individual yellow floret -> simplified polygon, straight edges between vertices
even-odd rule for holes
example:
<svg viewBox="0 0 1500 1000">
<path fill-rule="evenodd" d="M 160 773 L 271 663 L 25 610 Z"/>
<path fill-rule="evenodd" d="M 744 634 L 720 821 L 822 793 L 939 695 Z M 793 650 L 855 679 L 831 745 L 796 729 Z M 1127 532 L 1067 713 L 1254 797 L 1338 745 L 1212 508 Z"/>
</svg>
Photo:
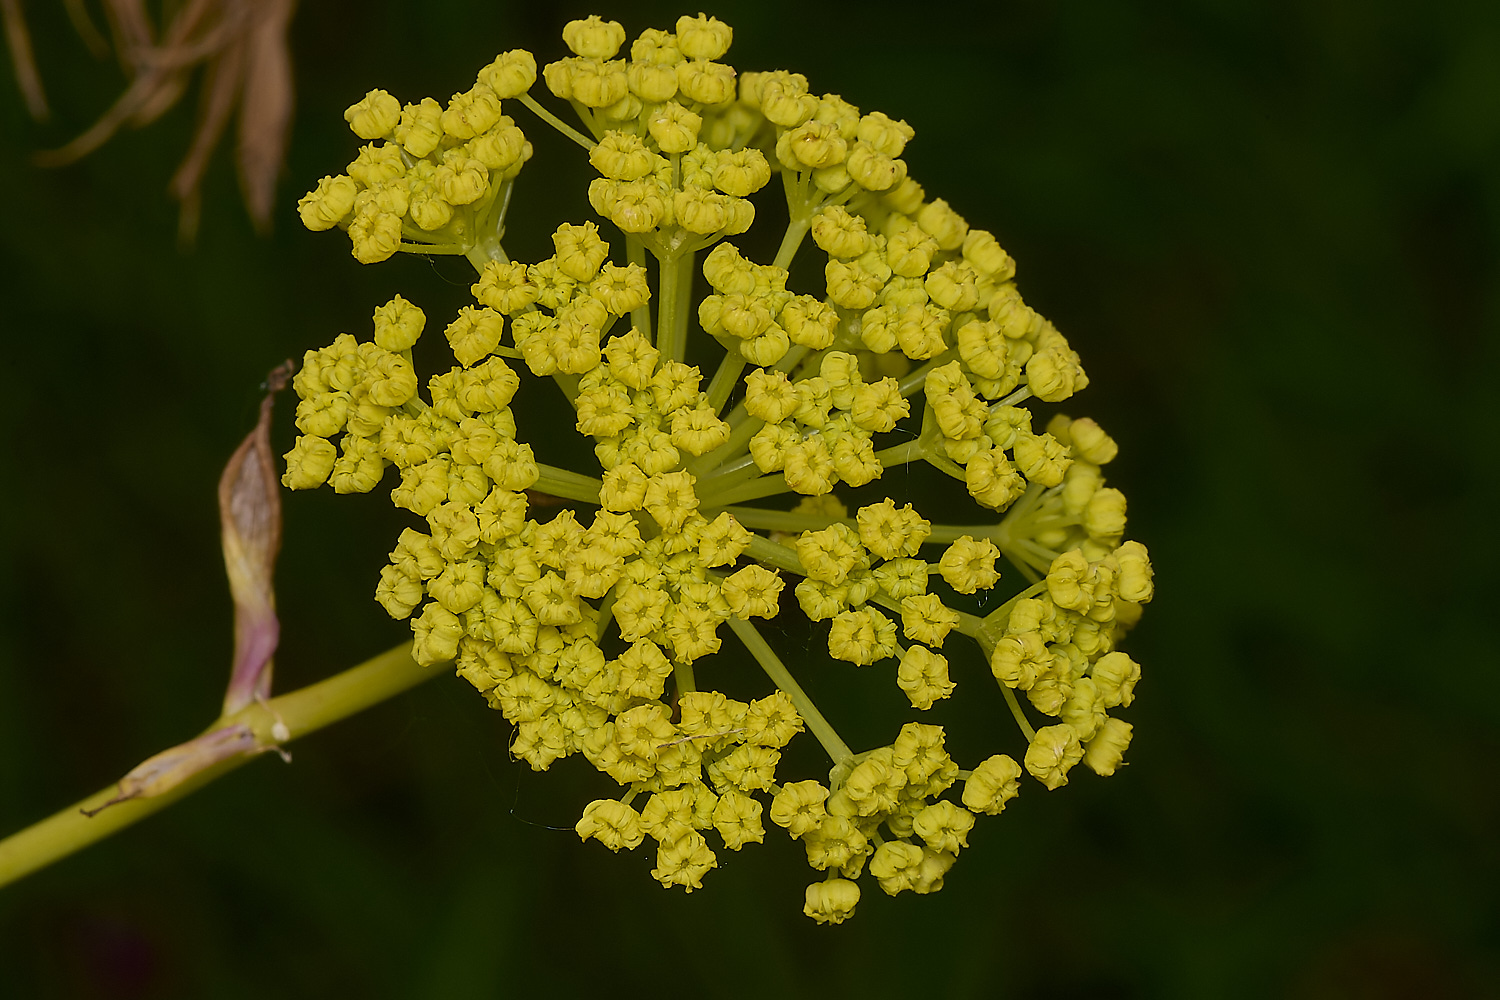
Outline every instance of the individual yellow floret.
<svg viewBox="0 0 1500 1000">
<path fill-rule="evenodd" d="M 595 839 L 613 851 L 622 849 L 630 850 L 640 845 L 644 838 L 640 815 L 628 805 L 617 800 L 606 799 L 593 801 L 585 809 L 581 818 L 574 828 L 582 840 Z"/>
<path fill-rule="evenodd" d="M 418 104 L 408 104 L 403 107 L 399 121 L 392 129 L 391 137 L 414 157 L 424 158 L 437 147 L 443 135 L 441 120 L 443 107 L 433 98 L 425 98 Z"/>
<path fill-rule="evenodd" d="M 421 310 L 397 294 L 388 302 L 374 311 L 374 343 L 387 351 L 398 352 L 408 350 L 416 343 L 425 325 L 425 315 Z"/>
<path fill-rule="evenodd" d="M 1116 585 L 1119 596 L 1125 600 L 1140 603 L 1148 603 L 1154 594 L 1153 573 L 1148 553 L 1145 546 L 1135 540 L 1122 543 L 1112 554 L 1119 569 Z"/>
<path fill-rule="evenodd" d="M 869 839 L 849 816 L 829 814 L 819 827 L 802 838 L 809 865 L 817 870 L 843 869 L 862 867 L 863 860 L 872 850 Z M 837 797 L 831 795 L 830 804 Z M 858 873 L 848 870 L 849 875 Z"/>
<path fill-rule="evenodd" d="M 382 568 L 375 594 L 376 600 L 391 617 L 398 620 L 407 618 L 425 597 L 425 589 L 421 579 L 400 566 L 389 565 Z"/>
<path fill-rule="evenodd" d="M 814 219 L 811 229 L 811 234 L 816 244 L 833 258 L 855 258 L 872 248 L 873 242 L 862 217 L 849 213 L 843 206 L 834 205 L 823 208 Z"/>
<path fill-rule="evenodd" d="M 898 510 L 891 499 L 887 498 L 880 503 L 860 508 L 856 516 L 860 540 L 871 553 L 883 559 L 890 559 L 915 556 L 932 529 L 929 521 L 923 518 L 908 503 Z"/>
<path fill-rule="evenodd" d="M 941 647 L 949 631 L 961 622 L 958 613 L 946 607 L 937 595 L 925 594 L 905 597 L 901 602 L 904 637 L 929 645 Z"/>
<path fill-rule="evenodd" d="M 1123 755 L 1130 742 L 1132 734 L 1132 725 L 1121 720 L 1109 718 L 1100 728 L 1096 735 L 1089 742 L 1083 756 L 1083 763 L 1102 776 L 1112 775 L 1119 767 L 1123 766 Z"/>
<path fill-rule="evenodd" d="M 799 838 L 820 828 L 827 815 L 825 805 L 829 795 L 829 789 L 813 779 L 783 784 L 772 800 L 770 815 L 774 823 L 787 829 L 791 836 Z"/>
<path fill-rule="evenodd" d="M 468 140 L 488 130 L 499 121 L 501 114 L 500 98 L 487 84 L 477 83 L 471 90 L 453 96 L 448 106 L 441 115 L 440 122 L 446 134 L 460 140 Z"/>
<path fill-rule="evenodd" d="M 506 178 L 514 176 L 533 153 L 533 147 L 511 118 L 502 115 L 490 129 L 477 136 L 467 144 L 466 148 L 471 156 L 498 177 Z"/>
<path fill-rule="evenodd" d="M 894 765 L 891 748 L 882 748 L 871 753 L 852 769 L 843 786 L 829 801 L 830 818 L 836 820 L 851 814 L 846 807 L 853 807 L 853 815 L 870 816 L 893 811 L 907 780 L 904 769 Z M 850 849 L 857 852 L 860 846 L 844 833 L 835 836 L 844 840 Z M 819 832 L 829 839 L 830 828 L 837 830 L 837 825 L 826 822 Z M 844 809 L 835 807 L 835 799 L 843 798 Z"/>
<path fill-rule="evenodd" d="M 380 455 L 377 441 L 351 434 L 342 439 L 342 452 L 328 479 L 336 493 L 366 493 L 373 489 L 381 479 L 386 463 Z"/>
<path fill-rule="evenodd" d="M 747 412 L 769 424 L 776 424 L 789 418 L 799 407 L 799 399 L 795 388 L 784 372 L 758 368 L 745 378 L 746 392 L 744 403 Z"/>
<path fill-rule="evenodd" d="M 857 883 L 846 879 L 836 878 L 807 886 L 804 913 L 820 924 L 838 924 L 851 917 L 859 900 L 860 891 Z"/>
<path fill-rule="evenodd" d="M 387 137 L 400 120 L 401 106 L 398 100 L 383 90 L 376 89 L 368 92 L 362 100 L 346 109 L 343 116 L 353 132 L 362 139 L 369 140 Z"/>
<path fill-rule="evenodd" d="M 1006 282 L 1015 275 L 1015 262 L 999 245 L 994 235 L 986 231 L 971 229 L 965 237 L 962 248 L 963 258 L 981 274 L 996 282 Z"/>
<path fill-rule="evenodd" d="M 457 318 L 444 331 L 456 359 L 465 367 L 469 367 L 493 353 L 498 346 L 503 332 L 504 319 L 500 313 L 488 308 L 462 307 Z"/>
<path fill-rule="evenodd" d="M 464 632 L 462 620 L 436 602 L 427 604 L 421 616 L 412 620 L 414 639 L 412 655 L 419 665 L 426 666 L 451 660 L 456 656 L 458 643 Z"/>
<path fill-rule="evenodd" d="M 998 548 L 988 539 L 977 539 L 965 534 L 950 545 L 941 558 L 939 567 L 944 580 L 958 592 L 968 594 L 993 587 L 1001 575 L 994 567 L 995 560 L 1000 554 Z"/>
<path fill-rule="evenodd" d="M 928 273 L 924 280 L 924 289 L 934 304 L 953 312 L 965 312 L 974 309 L 979 300 L 978 275 L 967 265 L 952 260 Z"/>
<path fill-rule="evenodd" d="M 479 71 L 477 82 L 487 85 L 501 100 L 516 97 L 530 89 L 536 78 L 536 58 L 529 52 L 524 50 L 512 50 L 501 54 L 491 63 Z"/>
<path fill-rule="evenodd" d="M 1092 603 L 1094 585 L 1091 568 L 1086 557 L 1076 549 L 1058 555 L 1049 567 L 1046 578 L 1048 594 L 1057 606 L 1075 611 L 1086 612 Z"/>
<path fill-rule="evenodd" d="M 969 494 L 981 503 L 995 510 L 1004 510 L 1025 492 L 1028 483 L 1006 459 L 1004 452 L 997 448 L 979 452 L 968 461 L 965 470 L 965 481 Z"/>
<path fill-rule="evenodd" d="M 1133 700 L 1133 691 L 1141 676 L 1140 665 L 1124 652 L 1114 651 L 1106 654 L 1093 663 L 1090 672 L 1095 683 L 1101 703 L 1106 707 L 1129 706 Z"/>
<path fill-rule="evenodd" d="M 685 470 L 652 476 L 647 485 L 642 507 L 667 531 L 677 531 L 697 509 L 699 501 L 694 489 L 695 478 Z"/>
<path fill-rule="evenodd" d="M 337 448 L 323 437 L 303 435 L 297 439 L 292 450 L 285 455 L 286 471 L 282 477 L 282 484 L 291 489 L 312 489 L 324 483 L 332 471 L 337 458 Z"/>
<path fill-rule="evenodd" d="M 795 546 L 799 559 L 808 578 L 837 586 L 860 563 L 863 553 L 858 535 L 845 524 L 836 523 L 817 531 L 804 531 L 798 537 Z"/>
<path fill-rule="evenodd" d="M 678 48 L 687 59 L 718 59 L 727 52 L 733 37 L 732 28 L 715 18 L 700 14 L 696 17 L 686 15 L 679 17 L 675 25 Z"/>
<path fill-rule="evenodd" d="M 553 234 L 552 241 L 556 251 L 555 258 L 558 269 L 570 278 L 579 282 L 586 282 L 595 278 L 608 255 L 608 246 L 598 234 L 598 227 L 590 221 L 578 226 L 564 223 Z"/>
<path fill-rule="evenodd" d="M 781 134 L 777 144 L 777 154 L 783 165 L 792 171 L 803 171 L 836 165 L 842 162 L 847 152 L 847 144 L 836 126 L 814 120 L 805 122 Z"/>
<path fill-rule="evenodd" d="M 1027 771 L 1050 790 L 1054 790 L 1068 783 L 1067 772 L 1084 757 L 1084 750 L 1074 730 L 1065 723 L 1046 727 L 1037 731 L 1027 750 L 1024 761 Z"/>
<path fill-rule="evenodd" d="M 603 109 L 618 103 L 628 95 L 628 81 L 623 62 L 585 57 L 566 59 L 548 64 L 544 69 L 544 79 L 552 93 L 560 98 L 576 102 L 588 108 Z"/>
<path fill-rule="evenodd" d="M 630 91 L 644 102 L 655 104 L 671 100 L 677 93 L 676 63 L 681 62 L 681 53 L 676 49 L 674 36 L 654 29 L 649 29 L 632 44 L 632 59 L 627 68 L 627 78 Z"/>
<path fill-rule="evenodd" d="M 895 624 L 873 607 L 865 607 L 857 610 L 844 611 L 833 618 L 828 643 L 830 655 L 857 665 L 867 665 L 893 655 L 897 650 Z"/>
<path fill-rule="evenodd" d="M 935 852 L 956 854 L 961 848 L 967 847 L 966 835 L 976 822 L 974 815 L 946 800 L 942 800 L 926 806 L 914 817 L 913 830 Z"/>
<path fill-rule="evenodd" d="M 935 701 L 949 697 L 956 687 L 949 679 L 947 658 L 933 652 L 925 646 L 913 645 L 902 654 L 897 672 L 897 684 L 906 694 L 913 707 L 924 710 L 931 708 Z"/>
<path fill-rule="evenodd" d="M 735 789 L 729 789 L 720 795 L 713 811 L 714 826 L 729 849 L 738 850 L 747 843 L 762 843 L 764 839 L 764 830 L 761 818 L 763 807 L 759 801 Z"/>
<path fill-rule="evenodd" d="M 724 64 L 702 59 L 689 59 L 677 64 L 675 68 L 679 92 L 689 100 L 711 108 L 727 104 L 735 98 L 735 72 L 733 68 Z"/>
<path fill-rule="evenodd" d="M 779 750 L 769 746 L 750 744 L 741 744 L 709 766 L 709 774 L 716 782 L 730 784 L 743 791 L 769 790 L 774 785 L 774 770 L 780 758 Z"/>
<path fill-rule="evenodd" d="M 726 195 L 738 198 L 744 198 L 764 187 L 770 178 L 770 166 L 763 153 L 753 148 L 735 150 L 721 149 L 716 152 L 712 169 L 713 185 Z"/>
<path fill-rule="evenodd" d="M 348 231 L 351 241 L 351 254 L 362 263 L 374 263 L 388 259 L 398 251 L 401 242 L 402 226 L 400 217 L 392 212 L 376 211 L 356 212 Z"/>
<path fill-rule="evenodd" d="M 650 135 L 656 142 L 662 153 L 679 154 L 694 149 L 703 118 L 674 101 L 668 101 L 657 108 L 646 121 L 647 129 Z"/>
<path fill-rule="evenodd" d="M 590 163 L 607 179 L 626 182 L 638 180 L 654 173 L 662 164 L 662 158 L 647 148 L 639 136 L 629 132 L 608 131 L 589 153 Z"/>
<path fill-rule="evenodd" d="M 726 511 L 721 513 L 704 527 L 698 543 L 698 552 L 705 566 L 714 567 L 731 564 L 742 555 L 754 536 L 731 514 Z"/>
<path fill-rule="evenodd" d="M 604 20 L 595 14 L 587 18 L 568 22 L 562 32 L 564 42 L 572 52 L 581 57 L 595 59 L 611 59 L 618 51 L 626 38 L 623 26 L 618 22 Z"/>
<path fill-rule="evenodd" d="M 659 842 L 657 865 L 652 871 L 652 875 L 665 887 L 679 885 L 689 892 L 702 886 L 701 879 L 708 871 L 717 866 L 717 861 L 702 835 L 696 831 L 682 824 L 673 824 L 665 840 Z"/>
<path fill-rule="evenodd" d="M 776 690 L 772 694 L 750 703 L 742 723 L 744 741 L 756 745 L 778 748 L 784 747 L 796 734 L 803 731 L 804 723 L 791 698 L 784 691 Z"/>
<path fill-rule="evenodd" d="M 1087 379 L 1077 354 L 1070 349 L 1060 341 L 1038 350 L 1025 364 L 1027 385 L 1038 399 L 1048 402 L 1056 402 L 1066 399 L 1087 385 Z"/>
<path fill-rule="evenodd" d="M 975 768 L 965 782 L 962 797 L 962 804 L 970 810 L 991 815 L 999 814 L 1008 802 L 1019 794 L 1019 778 L 1022 772 L 1020 765 L 1007 755 L 994 755 Z"/>
<path fill-rule="evenodd" d="M 353 208 L 358 187 L 353 179 L 344 175 L 322 177 L 315 190 L 302 197 L 297 204 L 304 225 L 310 230 L 321 231 L 333 228 L 346 218 Z"/>
<path fill-rule="evenodd" d="M 1050 669 L 1053 658 L 1040 634 L 1034 630 L 1005 636 L 997 641 L 990 657 L 991 671 L 999 681 L 1010 687 L 1029 691 L 1040 677 Z"/>
<path fill-rule="evenodd" d="M 790 445 L 783 454 L 784 473 L 788 486 L 794 491 L 803 495 L 816 496 L 831 491 L 838 472 L 832 455 L 825 439 L 817 435 L 812 435 Z"/>
<path fill-rule="evenodd" d="M 1016 467 L 1027 480 L 1045 487 L 1059 486 L 1072 463 L 1067 447 L 1047 432 L 1039 435 L 1022 433 L 1016 436 L 1013 449 Z"/>
<path fill-rule="evenodd" d="M 876 878 L 883 891 L 890 895 L 896 895 L 901 892 L 913 890 L 918 884 L 925 852 L 919 847 L 902 840 L 889 840 L 879 846 L 870 860 L 869 873 Z"/>
<path fill-rule="evenodd" d="M 1083 512 L 1083 526 L 1092 538 L 1103 540 L 1117 540 L 1124 531 L 1126 523 L 1126 498 L 1120 491 L 1112 488 L 1101 488 L 1091 497 Z"/>
<path fill-rule="evenodd" d="M 941 198 L 923 206 L 916 216 L 917 224 L 922 230 L 931 235 L 941 250 L 948 251 L 958 250 L 962 247 L 969 230 L 968 224 Z"/>
</svg>

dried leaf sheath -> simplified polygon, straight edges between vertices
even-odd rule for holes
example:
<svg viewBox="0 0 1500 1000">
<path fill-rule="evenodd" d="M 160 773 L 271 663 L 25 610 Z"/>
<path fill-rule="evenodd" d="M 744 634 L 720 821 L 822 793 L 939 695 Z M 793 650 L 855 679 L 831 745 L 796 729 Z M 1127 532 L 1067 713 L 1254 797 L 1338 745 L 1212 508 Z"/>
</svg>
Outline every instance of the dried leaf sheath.
<svg viewBox="0 0 1500 1000">
<path fill-rule="evenodd" d="M 222 542 L 231 592 L 235 606 L 235 654 L 233 670 L 222 711 L 227 715 L 270 695 L 271 661 L 279 636 L 279 624 L 275 614 L 273 581 L 274 567 L 281 543 L 282 525 L 278 476 L 274 468 L 269 434 L 274 395 L 285 386 L 291 370 L 290 361 L 272 373 L 256 428 L 249 434 L 228 462 L 219 484 Z"/>
</svg>

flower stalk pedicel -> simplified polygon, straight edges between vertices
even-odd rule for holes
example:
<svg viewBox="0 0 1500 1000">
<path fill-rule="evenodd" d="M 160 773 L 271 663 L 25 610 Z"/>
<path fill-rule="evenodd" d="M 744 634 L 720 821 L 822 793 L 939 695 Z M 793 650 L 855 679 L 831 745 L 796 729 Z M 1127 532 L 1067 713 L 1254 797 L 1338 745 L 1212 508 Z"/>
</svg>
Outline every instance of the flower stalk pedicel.
<svg viewBox="0 0 1500 1000">
<path fill-rule="evenodd" d="M 853 913 L 865 871 L 888 893 L 937 891 L 981 813 L 996 814 L 1018 793 L 1022 773 L 1058 789 L 1080 762 L 1102 775 L 1121 767 L 1131 727 L 1109 713 L 1130 704 L 1140 668 L 1114 645 L 1153 594 L 1145 547 L 1125 540 L 1125 498 L 1103 479 L 1117 446 L 1094 421 L 1054 413 L 1043 423 L 1030 402 L 1061 403 L 1089 383 L 1078 357 L 1058 330 L 1023 301 L 1001 245 L 912 180 L 900 155 L 915 133 L 906 123 L 812 91 L 800 73 L 740 73 L 724 62 L 731 29 L 701 14 L 627 41 L 622 26 L 591 16 L 564 29 L 571 56 L 541 67 L 544 88 L 571 105 L 583 131 L 565 125 L 533 97 L 538 63 L 528 52 L 504 52 L 451 100 L 407 104 L 374 90 L 345 114 L 364 146 L 345 174 L 324 178 L 299 206 L 309 229 L 343 228 L 358 260 L 374 263 L 401 251 L 463 255 L 475 265 L 474 301 L 442 328 L 458 364 L 421 381 L 410 348 L 429 327 L 422 310 L 398 296 L 376 311 L 370 340 L 345 335 L 307 355 L 295 379 L 300 437 L 287 457 L 286 486 L 366 493 L 396 467 L 392 501 L 420 519 L 399 537 L 375 594 L 392 617 L 411 619 L 418 663 L 448 662 L 516 727 L 512 752 L 538 770 L 577 753 L 619 784 L 620 796 L 587 805 L 576 831 L 617 851 L 654 841 L 656 879 L 692 891 L 718 863 L 710 837 L 730 851 L 764 839 L 767 819 L 804 843 L 809 865 L 826 876 L 806 891 L 808 916 L 838 923 Z M 910 720 L 883 747 L 854 751 L 794 678 L 797 671 L 880 670 L 919 714 L 961 691 L 1012 715 L 1021 731 L 968 771 L 948 756 L 942 727 Z M 597 217 L 558 225 L 549 259 L 513 262 L 501 244 L 509 195 L 533 149 L 509 112 L 519 103 L 576 140 L 597 172 L 587 198 Z M 598 462 L 574 471 L 539 462 L 527 437 L 540 431 L 511 405 L 523 377 L 554 380 Z M 960 483 L 976 508 L 964 524 L 938 523 L 880 485 L 887 469 L 919 462 Z M 764 696 L 746 703 L 714 690 L 709 662 L 731 636 L 765 673 Z M 798 616 L 826 624 L 827 655 L 786 662 L 754 621 Z M 833 762 L 826 781 L 779 773 L 783 747 L 806 729 Z M 984 692 L 949 669 L 955 631 L 979 645 L 997 686 Z M 774 260 L 758 264 L 734 240 L 756 225 L 784 226 Z M 824 280 L 809 289 L 789 288 L 789 267 L 799 254 L 816 256 Z M 711 375 L 686 362 L 708 337 L 718 345 Z M 528 490 L 576 505 L 545 517 Z"/>
</svg>

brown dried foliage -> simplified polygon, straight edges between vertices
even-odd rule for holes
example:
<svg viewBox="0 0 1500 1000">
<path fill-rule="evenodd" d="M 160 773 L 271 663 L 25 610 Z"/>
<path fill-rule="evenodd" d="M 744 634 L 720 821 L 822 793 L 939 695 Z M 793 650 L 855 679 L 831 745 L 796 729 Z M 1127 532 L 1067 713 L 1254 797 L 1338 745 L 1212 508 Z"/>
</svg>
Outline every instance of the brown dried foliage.
<svg viewBox="0 0 1500 1000">
<path fill-rule="evenodd" d="M 103 0 L 110 41 L 96 28 L 79 0 L 67 0 L 68 12 L 85 43 L 97 52 L 112 45 L 130 80 L 124 92 L 95 124 L 64 147 L 37 155 L 38 163 L 55 166 L 73 162 L 99 148 L 125 126 L 140 127 L 153 121 L 179 102 L 197 70 L 203 75 L 197 128 L 187 154 L 168 186 L 181 205 L 180 234 L 190 241 L 197 229 L 203 179 L 210 159 L 232 118 L 237 115 L 236 157 L 243 198 L 254 224 L 262 231 L 269 229 L 276 181 L 283 162 L 293 103 L 292 69 L 287 35 L 296 0 L 190 0 L 170 7 L 171 16 L 158 33 L 142 0 Z M 32 115 L 45 118 L 48 109 L 19 0 L 0 0 L 0 8 L 18 82 Z"/>
</svg>

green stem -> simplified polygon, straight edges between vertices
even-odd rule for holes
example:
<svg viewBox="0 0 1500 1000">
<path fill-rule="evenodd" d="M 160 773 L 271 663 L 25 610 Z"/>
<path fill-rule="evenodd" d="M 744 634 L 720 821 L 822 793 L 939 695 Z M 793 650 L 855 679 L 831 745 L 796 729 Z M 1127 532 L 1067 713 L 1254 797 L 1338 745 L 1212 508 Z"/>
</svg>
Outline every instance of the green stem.
<svg viewBox="0 0 1500 1000">
<path fill-rule="evenodd" d="M 1035 739 L 1035 731 L 1026 718 L 1013 690 L 1000 682 L 1001 690 L 1016 722 L 1029 742 Z"/>
<path fill-rule="evenodd" d="M 852 528 L 856 528 L 857 521 L 847 518 L 843 519 L 771 510 L 752 507 L 733 506 L 725 508 L 741 525 L 754 530 L 781 531 L 789 533 L 824 529 L 838 520 Z"/>
<path fill-rule="evenodd" d="M 1045 581 L 1038 581 L 1019 592 L 982 618 L 960 612 L 959 631 L 977 640 L 987 660 L 991 655 L 996 644 L 1004 635 L 1013 609 L 1020 601 L 1038 596 L 1046 589 Z"/>
<path fill-rule="evenodd" d="M 673 662 L 673 676 L 679 697 L 684 694 L 696 691 L 695 680 L 692 662 L 679 660 Z"/>
<path fill-rule="evenodd" d="M 903 465 L 909 462 L 926 458 L 928 451 L 928 442 L 923 439 L 918 438 L 876 453 L 875 458 L 881 463 L 882 467 L 887 468 L 897 465 Z"/>
<path fill-rule="evenodd" d="M 1020 388 L 993 404 L 993 407 L 1013 406 L 1031 397 L 1032 393 L 1029 385 Z"/>
<path fill-rule="evenodd" d="M 964 468 L 934 449 L 928 449 L 923 454 L 924 459 L 935 468 L 949 476 L 962 482 L 966 480 L 967 474 Z"/>
<path fill-rule="evenodd" d="M 686 354 L 688 323 L 682 303 L 684 285 L 690 294 L 693 258 L 691 254 L 685 253 L 660 259 L 660 276 L 658 300 L 658 319 L 655 345 L 664 359 L 682 362 Z"/>
<path fill-rule="evenodd" d="M 540 473 L 538 480 L 531 488 L 554 496 L 595 504 L 599 503 L 600 492 L 602 485 L 601 480 L 569 471 L 558 467 L 537 463 L 537 467 Z"/>
<path fill-rule="evenodd" d="M 794 215 L 790 221 L 776 256 L 773 262 L 773 266 L 783 269 L 788 269 L 798 249 L 810 229 L 811 215 L 799 218 Z"/>
<path fill-rule="evenodd" d="M 756 535 L 752 537 L 745 553 L 760 563 L 800 575 L 805 575 L 806 571 L 793 549 L 776 543 L 763 536 Z"/>
<path fill-rule="evenodd" d="M 408 242 L 402 242 L 397 245 L 400 251 L 409 252 L 422 255 L 468 255 L 469 249 L 457 244 L 428 244 Z"/>
<path fill-rule="evenodd" d="M 736 351 L 728 351 L 715 372 L 707 391 L 707 403 L 717 414 L 734 390 L 747 364 L 744 358 Z"/>
<path fill-rule="evenodd" d="M 811 350 L 808 346 L 798 344 L 794 344 L 782 359 L 772 366 L 773 370 L 789 372 L 805 358 Z M 792 381 L 797 381 L 798 377 L 793 377 Z"/>
<path fill-rule="evenodd" d="M 596 143 L 563 121 L 532 98 L 529 93 L 523 93 L 518 99 L 524 105 L 544 121 L 588 151 L 592 151 Z"/>
<path fill-rule="evenodd" d="M 836 765 L 849 763 L 855 755 L 813 703 L 755 627 L 747 621 L 731 617 L 728 623 L 736 635 L 757 660 L 772 682 L 789 696 L 809 728 L 819 740 Z"/>
<path fill-rule="evenodd" d="M 947 350 L 928 361 L 918 368 L 910 372 L 899 380 L 899 393 L 904 397 L 912 395 L 924 386 L 926 375 L 934 369 L 950 362 L 959 356 L 956 346 Z"/>
<path fill-rule="evenodd" d="M 476 271 L 482 274 L 486 264 L 492 260 L 503 264 L 510 262 L 501 244 L 505 231 L 504 223 L 514 188 L 514 178 L 508 178 L 502 182 L 499 188 L 491 190 L 486 203 L 476 214 L 475 224 L 477 241 L 465 254 Z"/>
<path fill-rule="evenodd" d="M 238 724 L 249 725 L 259 745 L 269 748 L 300 738 L 398 694 L 444 671 L 422 668 L 411 658 L 409 641 L 326 680 L 223 717 L 211 724 L 204 732 Z M 0 842 L 0 886 L 6 885 L 139 821 L 253 759 L 253 755 L 240 755 L 220 762 L 196 774 L 159 796 L 121 801 L 88 818 L 81 810 L 97 810 L 117 794 L 114 784 Z M 278 742 L 271 734 L 278 722 L 286 727 L 287 738 Z"/>
<path fill-rule="evenodd" d="M 734 486 L 717 493 L 710 490 L 700 496 L 701 505 L 707 507 L 720 507 L 775 495 L 789 491 L 790 487 L 786 482 L 783 473 L 775 473 L 751 480 L 740 485 Z"/>
<path fill-rule="evenodd" d="M 638 265 L 645 271 L 646 265 L 646 248 L 640 237 L 632 234 L 627 234 L 625 239 L 627 263 Z M 651 308 L 649 303 L 644 303 L 630 314 L 632 325 L 645 337 L 649 337 L 652 331 L 651 320 Z"/>
<path fill-rule="evenodd" d="M 712 451 L 690 462 L 687 467 L 696 476 L 703 479 L 705 470 L 717 470 L 729 460 L 731 456 L 742 454 L 749 441 L 760 428 L 764 426 L 764 422 L 758 418 L 749 417 L 741 403 L 733 412 L 727 420 L 731 427 L 731 435 L 725 443 Z"/>
</svg>

